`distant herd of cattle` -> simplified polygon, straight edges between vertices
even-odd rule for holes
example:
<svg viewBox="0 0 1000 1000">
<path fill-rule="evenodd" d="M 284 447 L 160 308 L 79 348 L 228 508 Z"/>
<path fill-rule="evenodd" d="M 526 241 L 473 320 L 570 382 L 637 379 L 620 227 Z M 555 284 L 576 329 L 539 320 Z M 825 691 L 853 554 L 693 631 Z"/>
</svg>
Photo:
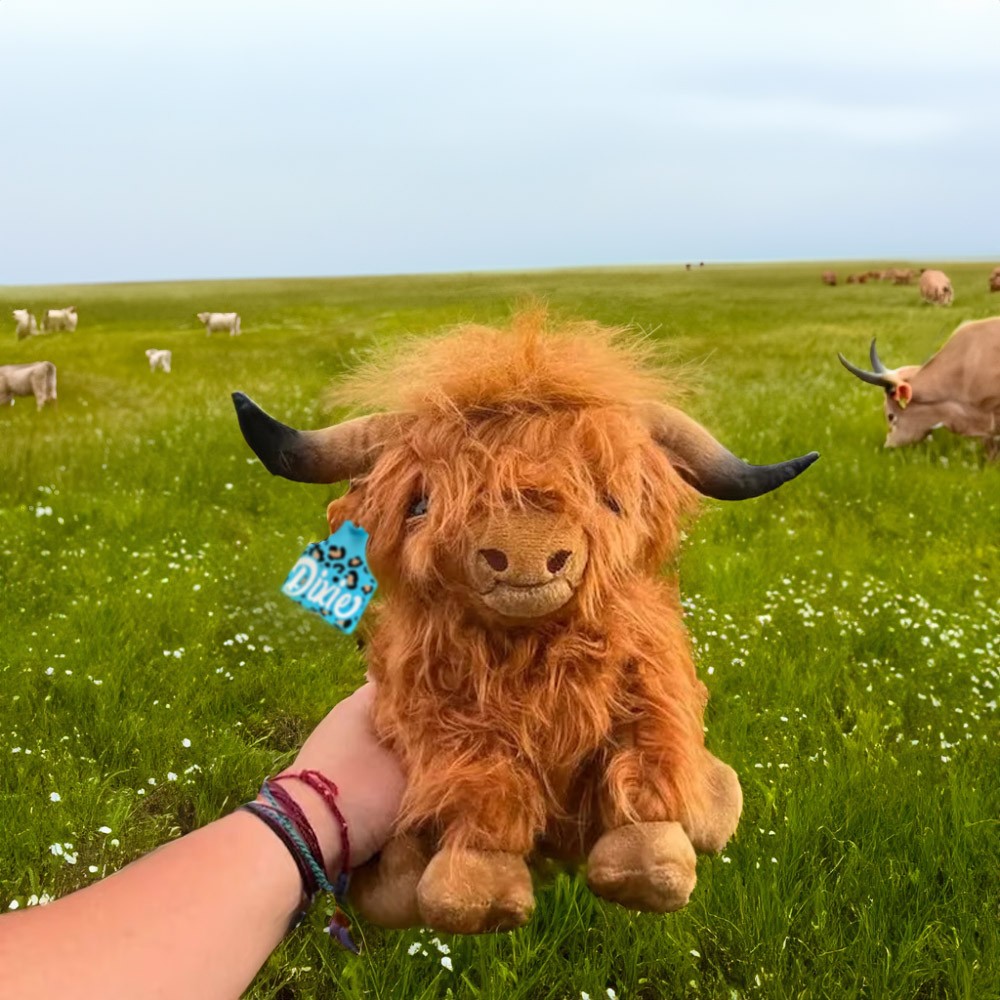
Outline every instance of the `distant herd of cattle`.
<svg viewBox="0 0 1000 1000">
<path fill-rule="evenodd" d="M 39 411 L 48 401 L 57 401 L 55 365 L 47 360 L 29 363 L 0 366 L 0 405 L 12 404 L 16 396 L 34 396 Z M 61 309 L 47 309 L 42 315 L 41 326 L 37 322 L 35 316 L 26 309 L 17 309 L 12 312 L 16 325 L 15 331 L 18 341 L 58 330 L 74 332 L 78 325 L 78 314 L 74 305 Z M 212 332 L 227 331 L 232 336 L 241 335 L 241 320 L 238 313 L 202 312 L 196 316 L 204 326 L 208 337 Z M 145 352 L 152 373 L 159 370 L 171 373 L 172 355 L 171 350 L 151 348 Z"/>
<path fill-rule="evenodd" d="M 18 341 L 52 331 L 76 331 L 78 324 L 78 315 L 75 305 L 59 309 L 48 309 L 43 312 L 41 324 L 37 323 L 35 316 L 27 309 L 14 309 L 12 314 L 16 324 L 15 333 Z M 207 337 L 214 332 L 228 331 L 231 336 L 241 335 L 241 318 L 237 312 L 199 312 L 196 317 L 204 325 Z"/>
<path fill-rule="evenodd" d="M 886 282 L 898 285 L 910 285 L 917 279 L 921 298 L 927 303 L 941 305 L 951 305 L 954 297 L 952 285 L 947 276 L 941 270 L 908 268 L 890 268 L 883 270 L 871 270 L 856 274 L 852 273 L 847 275 L 845 284 L 863 284 L 876 281 Z M 996 266 L 988 277 L 988 287 L 991 292 L 1000 291 L 1000 266 Z M 824 270 L 821 274 L 821 281 L 827 286 L 836 286 L 838 282 L 836 271 Z"/>
<path fill-rule="evenodd" d="M 896 447 L 924 440 L 936 428 L 942 426 L 959 435 L 982 438 L 989 458 L 1000 456 L 1000 317 L 964 323 L 925 365 L 889 369 L 881 362 L 873 339 L 870 349 L 871 371 L 856 367 L 841 354 L 840 361 L 855 377 L 885 390 L 884 409 L 889 428 L 885 446 Z M 49 401 L 56 401 L 56 367 L 51 362 L 43 361 L 0 367 L 0 406 L 13 402 L 15 396 L 34 396 L 39 410 Z M 921 297 L 928 303 L 950 305 L 954 299 L 951 282 L 942 271 L 929 269 L 892 268 L 848 275 L 847 284 L 883 281 L 907 285 L 918 277 Z M 75 307 L 45 310 L 40 331 L 33 316 L 25 309 L 13 310 L 18 340 L 54 330 L 76 331 L 79 320 Z M 207 334 L 227 330 L 232 337 L 241 334 L 240 317 L 237 313 L 198 312 Z M 151 371 L 171 372 L 172 351 L 152 348 L 145 351 Z M 1000 265 L 989 274 L 989 291 L 1000 291 Z M 837 285 L 836 272 L 823 270 L 821 279 L 825 285 Z"/>
</svg>

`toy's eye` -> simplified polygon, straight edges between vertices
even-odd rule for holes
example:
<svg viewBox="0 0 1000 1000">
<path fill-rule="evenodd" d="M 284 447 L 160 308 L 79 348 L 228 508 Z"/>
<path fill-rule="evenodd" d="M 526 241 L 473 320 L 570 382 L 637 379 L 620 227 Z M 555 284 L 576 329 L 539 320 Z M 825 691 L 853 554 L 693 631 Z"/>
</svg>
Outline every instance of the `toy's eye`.
<svg viewBox="0 0 1000 1000">
<path fill-rule="evenodd" d="M 609 494 L 608 494 L 603 497 L 604 504 L 614 513 L 620 515 L 621 513 L 621 506 L 615 497 Z"/>
<path fill-rule="evenodd" d="M 428 507 L 428 500 L 426 496 L 420 496 L 412 501 L 408 509 L 407 514 L 408 518 L 418 517 L 426 514 Z"/>
</svg>

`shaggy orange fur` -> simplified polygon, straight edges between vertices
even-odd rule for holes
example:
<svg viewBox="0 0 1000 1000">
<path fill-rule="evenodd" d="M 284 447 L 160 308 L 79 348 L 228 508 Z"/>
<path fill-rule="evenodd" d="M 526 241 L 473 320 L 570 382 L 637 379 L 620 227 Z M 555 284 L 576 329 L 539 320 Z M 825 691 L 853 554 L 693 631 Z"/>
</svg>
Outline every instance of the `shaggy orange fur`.
<svg viewBox="0 0 1000 1000">
<path fill-rule="evenodd" d="M 369 560 L 383 590 L 368 637 L 369 673 L 377 683 L 376 730 L 403 760 L 409 781 L 398 829 L 419 832 L 444 845 L 583 858 L 602 832 L 630 822 L 682 820 L 704 806 L 700 768 L 705 756 L 702 723 L 706 692 L 696 676 L 674 584 L 657 573 L 676 552 L 680 526 L 694 508 L 695 492 L 682 481 L 637 414 L 636 403 L 669 394 L 671 382 L 655 367 L 649 343 L 587 322 L 552 329 L 544 312 L 538 309 L 516 315 L 509 330 L 465 325 L 443 337 L 410 344 L 389 360 L 371 364 L 337 389 L 339 400 L 402 412 L 398 436 L 387 443 L 373 469 L 328 509 L 331 530 L 350 518 L 370 532 Z M 546 526 L 572 525 L 586 541 L 587 561 L 570 600 L 554 612 L 529 621 L 506 618 L 484 605 L 468 571 L 485 534 L 499 523 Z"/>
</svg>

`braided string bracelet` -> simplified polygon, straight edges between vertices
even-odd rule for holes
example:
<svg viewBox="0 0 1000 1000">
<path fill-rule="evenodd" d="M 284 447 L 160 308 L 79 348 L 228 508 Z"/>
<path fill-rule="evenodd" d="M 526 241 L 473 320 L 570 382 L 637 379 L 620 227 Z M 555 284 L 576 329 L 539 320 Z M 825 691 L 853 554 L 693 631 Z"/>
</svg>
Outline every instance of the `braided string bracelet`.
<svg viewBox="0 0 1000 1000">
<path fill-rule="evenodd" d="M 276 786 L 279 781 L 296 779 L 304 782 L 321 796 L 336 820 L 339 827 L 341 840 L 341 869 L 333 886 L 325 891 L 332 891 L 337 905 L 326 931 L 345 947 L 357 953 L 358 949 L 350 935 L 350 922 L 340 905 L 345 898 L 349 883 L 351 850 L 348 824 L 336 800 L 339 790 L 334 782 L 317 770 L 307 769 L 298 772 L 281 773 L 272 780 Z"/>
<path fill-rule="evenodd" d="M 320 891 L 333 893 L 338 904 L 326 931 L 344 947 L 357 954 L 359 950 L 350 935 L 350 923 L 340 906 L 347 889 L 349 878 L 349 843 L 346 820 L 333 798 L 337 793 L 336 785 L 319 772 L 310 771 L 307 778 L 301 779 L 321 795 L 340 826 L 342 847 L 341 854 L 342 866 L 335 885 L 328 879 L 318 839 L 304 812 L 292 796 L 276 782 L 282 779 L 299 778 L 299 774 L 290 773 L 264 781 L 260 793 L 268 802 L 249 802 L 242 808 L 256 815 L 279 837 L 291 854 L 302 879 L 304 902 L 293 918 L 290 929 L 299 925 Z"/>
<path fill-rule="evenodd" d="M 293 916 L 288 929 L 290 931 L 298 926 L 306 916 L 319 890 L 309 866 L 274 810 L 263 804 L 255 801 L 245 804 L 240 808 L 252 813 L 260 819 L 271 829 L 287 848 L 295 863 L 301 878 L 303 890 L 303 898 L 299 908 Z"/>
<path fill-rule="evenodd" d="M 293 778 L 304 782 L 320 795 L 336 819 L 340 829 L 341 839 L 341 871 L 338 876 L 336 894 L 339 899 L 346 893 L 350 870 L 350 858 L 351 850 L 348 825 L 336 801 L 339 790 L 334 782 L 318 771 L 307 769 L 297 773 L 284 773 L 277 776 L 275 782 Z"/>
</svg>

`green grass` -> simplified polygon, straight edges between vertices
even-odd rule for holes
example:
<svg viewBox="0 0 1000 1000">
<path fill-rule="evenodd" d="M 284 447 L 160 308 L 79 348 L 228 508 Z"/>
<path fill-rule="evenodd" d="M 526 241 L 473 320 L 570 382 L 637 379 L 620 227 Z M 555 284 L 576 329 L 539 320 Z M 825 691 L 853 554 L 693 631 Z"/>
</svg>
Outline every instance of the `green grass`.
<svg viewBox="0 0 1000 1000">
<path fill-rule="evenodd" d="M 307 616 L 277 591 L 305 542 L 325 536 L 324 507 L 334 490 L 271 479 L 250 455 L 237 428 L 228 393 L 239 387 L 288 422 L 311 427 L 328 417 L 318 405 L 328 381 L 370 343 L 466 319 L 501 320 L 522 296 L 543 296 L 558 313 L 642 326 L 673 346 L 679 362 L 701 361 L 690 409 L 738 454 L 765 463 L 817 448 L 822 460 L 799 480 L 766 498 L 735 505 L 708 502 L 685 547 L 680 578 L 703 677 L 711 688 L 708 745 L 740 772 L 747 801 L 738 834 L 722 856 L 699 861 L 699 884 L 687 909 L 670 917 L 637 916 L 598 901 L 568 875 L 543 890 L 531 926 L 510 935 L 446 939 L 454 971 L 443 968 L 433 934 L 362 931 L 367 950 L 357 959 L 329 948 L 318 912 L 278 950 L 253 985 L 252 997 L 503 998 L 624 998 L 996 998 L 1000 981 L 997 693 L 1000 686 L 1000 468 L 985 463 L 979 446 L 939 431 L 931 442 L 901 452 L 884 452 L 880 394 L 840 369 L 837 349 L 861 363 L 873 333 L 888 365 L 922 362 L 960 321 L 1000 311 L 986 290 L 986 264 L 946 265 L 957 294 L 952 309 L 925 308 L 913 287 L 820 285 L 820 265 L 616 269 L 518 274 L 0 289 L 0 318 L 13 307 L 78 306 L 80 331 L 16 344 L 11 320 L 0 363 L 47 358 L 59 367 L 59 407 L 37 414 L 30 399 L 0 413 L 0 906 L 44 893 L 61 895 L 252 797 L 262 777 L 282 764 L 328 707 L 363 678 L 353 641 Z M 205 337 L 193 314 L 203 308 L 241 311 L 244 335 Z M 146 347 L 172 348 L 174 374 L 149 374 Z"/>
</svg>

